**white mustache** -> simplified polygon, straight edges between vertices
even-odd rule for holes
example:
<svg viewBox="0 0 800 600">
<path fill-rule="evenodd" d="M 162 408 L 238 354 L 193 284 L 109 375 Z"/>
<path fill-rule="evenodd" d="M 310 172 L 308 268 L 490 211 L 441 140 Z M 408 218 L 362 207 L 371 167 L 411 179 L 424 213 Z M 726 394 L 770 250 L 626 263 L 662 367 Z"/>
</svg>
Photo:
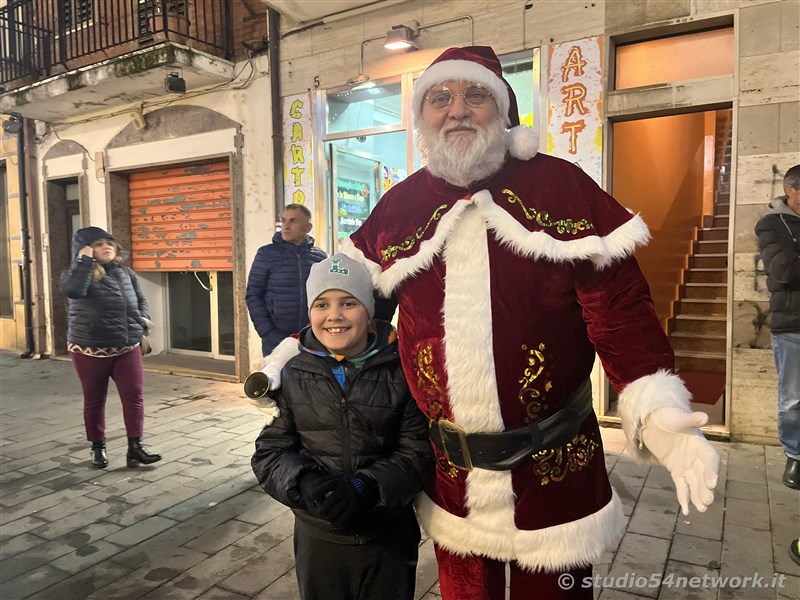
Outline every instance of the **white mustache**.
<svg viewBox="0 0 800 600">
<path fill-rule="evenodd" d="M 445 134 L 457 129 L 467 129 L 476 132 L 477 128 L 471 121 L 467 120 L 468 121 L 463 121 L 457 122 L 447 126 L 444 130 Z"/>
</svg>

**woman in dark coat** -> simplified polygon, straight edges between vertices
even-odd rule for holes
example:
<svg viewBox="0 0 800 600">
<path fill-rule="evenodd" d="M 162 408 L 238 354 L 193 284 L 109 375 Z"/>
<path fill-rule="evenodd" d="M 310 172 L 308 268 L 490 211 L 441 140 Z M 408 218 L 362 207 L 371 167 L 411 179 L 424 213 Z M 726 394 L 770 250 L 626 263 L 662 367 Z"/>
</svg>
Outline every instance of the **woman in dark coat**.
<svg viewBox="0 0 800 600">
<path fill-rule="evenodd" d="M 91 459 L 93 467 L 104 468 L 108 465 L 105 440 L 105 408 L 109 378 L 114 380 L 122 402 L 124 420 L 128 438 L 127 467 L 158 462 L 162 456 L 147 452 L 142 446 L 144 412 L 141 340 L 150 326 L 148 305 L 134 272 L 122 264 L 121 247 L 109 233 L 98 227 L 86 227 L 75 232 L 72 243 L 73 259 L 71 266 L 61 274 L 61 289 L 68 298 L 68 349 L 83 389 L 84 399 L 84 419 L 87 438 L 92 444 Z"/>
</svg>

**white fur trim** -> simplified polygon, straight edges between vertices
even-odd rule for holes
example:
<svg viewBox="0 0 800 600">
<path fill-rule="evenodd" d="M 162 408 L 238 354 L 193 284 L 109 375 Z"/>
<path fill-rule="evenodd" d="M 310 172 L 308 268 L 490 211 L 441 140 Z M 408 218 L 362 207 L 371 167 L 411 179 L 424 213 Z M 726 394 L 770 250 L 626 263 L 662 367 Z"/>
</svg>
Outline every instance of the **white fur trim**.
<svg viewBox="0 0 800 600">
<path fill-rule="evenodd" d="M 637 246 L 646 244 L 650 237 L 648 228 L 640 216 L 636 215 L 605 237 L 594 235 L 576 240 L 557 240 L 544 231 L 530 232 L 503 208 L 496 204 L 487 190 L 481 190 L 473 195 L 472 199 L 460 199 L 441 219 L 433 236 L 420 244 L 417 254 L 396 260 L 388 270 L 382 272 L 379 264 L 369 260 L 347 237 L 341 241 L 340 251 L 362 263 L 369 271 L 375 287 L 385 297 L 390 297 L 392 293 L 404 280 L 429 267 L 450 236 L 466 208 L 474 203 L 479 209 L 489 228 L 494 231 L 499 241 L 521 256 L 558 262 L 581 260 L 591 260 L 598 269 L 605 268 L 618 259 L 631 255 Z"/>
<path fill-rule="evenodd" d="M 619 498 L 614 490 L 610 502 L 596 512 L 581 519 L 539 530 L 519 530 L 514 527 L 502 528 L 484 528 L 487 519 L 479 519 L 472 511 L 465 519 L 449 513 L 438 506 L 426 494 L 419 494 L 415 506 L 419 522 L 434 542 L 451 552 L 461 555 L 475 554 L 506 562 L 514 560 L 530 571 L 558 572 L 580 566 L 587 566 L 597 561 L 605 551 L 616 546 L 624 533 L 625 519 Z"/>
<path fill-rule="evenodd" d="M 507 133 L 508 139 L 509 151 L 512 157 L 521 160 L 528 160 L 534 157 L 538 153 L 539 143 L 539 135 L 537 131 L 524 125 L 520 125 L 512 128 Z"/>
<path fill-rule="evenodd" d="M 444 337 L 443 341 L 445 368 L 448 375 L 448 396 L 455 421 L 467 432 L 497 432 L 505 429 L 500 406 L 493 358 L 493 336 L 487 231 L 483 217 L 474 206 L 467 206 L 453 234 L 447 239 L 444 250 L 446 270 L 443 315 Z M 467 474 L 466 489 L 466 506 L 474 515 L 477 526 L 490 530 L 502 530 L 514 526 L 514 496 L 510 472 L 496 472 L 477 469 Z"/>
<path fill-rule="evenodd" d="M 493 355 L 491 296 L 487 233 L 483 217 L 474 207 L 469 207 L 458 224 L 457 229 L 447 240 L 444 251 L 446 270 L 443 312 L 445 363 L 452 406 L 456 422 L 468 432 L 495 432 L 504 430 L 499 404 L 493 361 L 487 359 Z"/>
<path fill-rule="evenodd" d="M 510 124 L 508 115 L 510 103 L 507 89 L 504 82 L 490 70 L 476 62 L 465 60 L 448 60 L 430 65 L 416 81 L 412 102 L 412 106 L 415 123 L 421 123 L 422 102 L 428 91 L 432 86 L 449 81 L 461 81 L 480 84 L 487 88 L 492 94 L 498 107 L 499 112 L 503 117 L 505 126 L 509 128 Z"/>
<path fill-rule="evenodd" d="M 627 440 L 627 446 L 630 453 L 641 462 L 658 464 L 657 460 L 641 442 L 641 430 L 648 415 L 656 409 L 665 408 L 677 408 L 688 413 L 691 409 L 690 405 L 691 395 L 678 375 L 662 369 L 651 375 L 641 377 L 628 385 L 619 395 L 619 411 L 623 427 Z"/>
<path fill-rule="evenodd" d="M 377 279 L 376 287 L 385 297 L 389 297 L 395 288 L 408 278 L 420 271 L 430 267 L 435 257 L 441 250 L 464 210 L 471 205 L 472 200 L 463 199 L 457 201 L 453 207 L 441 217 L 433 237 L 421 243 L 418 252 L 414 255 L 397 260 L 390 268 L 380 274 Z"/>
<path fill-rule="evenodd" d="M 649 232 L 643 220 L 637 215 L 605 237 L 594 235 L 580 239 L 564 241 L 555 239 L 543 231 L 530 232 L 507 211 L 496 204 L 487 190 L 482 190 L 473 195 L 473 199 L 500 242 L 510 248 L 517 254 L 535 259 L 545 259 L 555 262 L 560 262 L 591 259 L 599 269 L 611 264 L 614 260 L 632 254 L 637 245 L 644 245 L 649 239 Z"/>
<path fill-rule="evenodd" d="M 382 270 L 380 265 L 366 258 L 362 251 L 355 246 L 350 237 L 340 240 L 340 247 L 339 251 L 360 263 L 366 268 L 370 275 L 374 286 L 377 287 L 377 282 Z"/>
<path fill-rule="evenodd" d="M 264 366 L 262 370 L 268 377 L 270 384 L 270 390 L 275 390 L 281 386 L 281 370 L 288 361 L 300 352 L 298 339 L 291 337 L 287 337 L 278 344 L 268 356 L 264 358 Z"/>
</svg>

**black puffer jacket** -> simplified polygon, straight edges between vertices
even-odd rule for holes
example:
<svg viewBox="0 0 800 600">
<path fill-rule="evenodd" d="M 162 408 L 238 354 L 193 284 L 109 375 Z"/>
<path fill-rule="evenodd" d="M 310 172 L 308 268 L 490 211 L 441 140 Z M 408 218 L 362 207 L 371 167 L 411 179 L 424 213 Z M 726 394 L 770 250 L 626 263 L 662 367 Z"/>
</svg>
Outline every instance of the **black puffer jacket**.
<svg viewBox="0 0 800 600">
<path fill-rule="evenodd" d="M 800 332 L 800 216 L 787 206 L 785 196 L 773 200 L 764 216 L 758 222 L 755 229 L 758 239 L 758 246 L 767 275 L 767 285 L 770 292 L 771 331 L 777 333 Z"/>
<path fill-rule="evenodd" d="M 74 260 L 69 268 L 62 272 L 60 280 L 62 292 L 68 297 L 68 341 L 84 347 L 99 348 L 116 348 L 138 344 L 147 330 L 144 319 L 149 319 L 149 308 L 135 273 L 120 263 L 105 264 L 106 275 L 96 282 L 92 280 L 93 258 L 78 255 L 78 251 L 85 245 L 84 240 L 73 240 Z"/>
<path fill-rule="evenodd" d="M 283 370 L 281 388 L 273 394 L 281 413 L 258 437 L 252 467 L 259 482 L 267 493 L 293 510 L 297 516 L 323 530 L 330 531 L 330 526 L 306 512 L 298 484 L 300 477 L 310 470 L 340 474 L 369 476 L 377 483 L 380 499 L 375 510 L 358 529 L 359 537 L 366 539 L 387 519 L 407 515 L 411 510 L 411 500 L 422 488 L 424 479 L 433 474 L 433 456 L 428 437 L 427 422 L 411 396 L 401 368 L 396 341 L 387 344 L 387 337 L 395 338 L 390 323 L 376 320 L 381 351 L 369 358 L 358 372 L 348 378 L 347 393 L 343 392 L 330 369 L 337 364 L 333 358 L 321 355 L 321 346 L 309 328 L 302 332 L 303 351 L 288 362 Z"/>
</svg>

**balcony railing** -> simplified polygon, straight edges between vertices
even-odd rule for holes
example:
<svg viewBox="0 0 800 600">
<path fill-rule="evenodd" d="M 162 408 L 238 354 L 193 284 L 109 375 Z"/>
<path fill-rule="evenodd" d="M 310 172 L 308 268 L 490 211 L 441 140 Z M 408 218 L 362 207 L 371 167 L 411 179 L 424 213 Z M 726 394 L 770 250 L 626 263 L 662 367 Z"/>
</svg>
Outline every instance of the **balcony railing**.
<svg viewBox="0 0 800 600">
<path fill-rule="evenodd" d="M 227 59 L 232 58 L 232 33 L 231 0 L 10 0 L 0 11 L 0 82 L 5 90 L 14 89 L 57 74 L 129 53 L 163 41 L 171 41 Z"/>
</svg>

